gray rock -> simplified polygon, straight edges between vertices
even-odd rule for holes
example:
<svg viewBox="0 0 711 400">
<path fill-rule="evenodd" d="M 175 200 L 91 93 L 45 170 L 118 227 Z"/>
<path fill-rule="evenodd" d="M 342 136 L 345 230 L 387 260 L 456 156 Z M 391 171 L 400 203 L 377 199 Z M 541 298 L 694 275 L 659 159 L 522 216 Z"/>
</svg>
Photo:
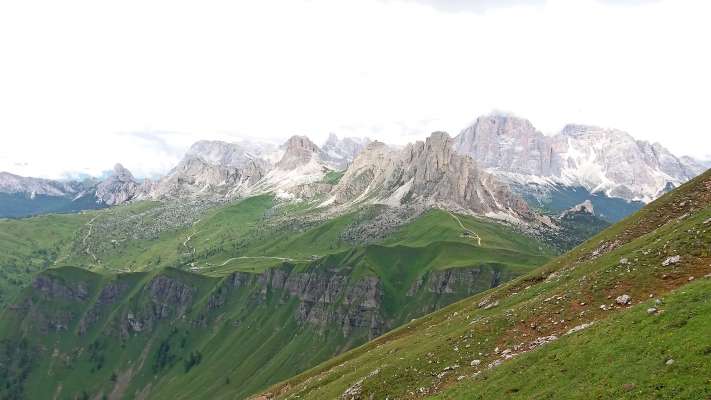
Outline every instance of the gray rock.
<svg viewBox="0 0 711 400">
<path fill-rule="evenodd" d="M 625 294 L 624 294 L 620 296 L 618 296 L 615 300 L 615 302 L 620 305 L 626 305 L 630 303 L 631 302 L 631 298 L 629 295 Z"/>
<path fill-rule="evenodd" d="M 679 255 L 676 255 L 668 257 L 662 262 L 662 266 L 667 266 L 675 264 L 680 262 L 681 260 L 681 256 Z"/>
<path fill-rule="evenodd" d="M 590 200 L 585 200 L 585 201 L 567 210 L 560 215 L 560 218 L 564 218 L 570 215 L 581 214 L 586 214 L 595 215 L 593 204 Z"/>
</svg>

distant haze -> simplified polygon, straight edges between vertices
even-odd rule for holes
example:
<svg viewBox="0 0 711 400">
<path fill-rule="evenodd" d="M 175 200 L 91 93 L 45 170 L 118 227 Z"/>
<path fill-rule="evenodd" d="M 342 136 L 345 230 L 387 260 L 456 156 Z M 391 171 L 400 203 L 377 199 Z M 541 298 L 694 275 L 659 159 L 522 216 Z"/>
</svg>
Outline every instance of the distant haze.
<svg viewBox="0 0 711 400">
<path fill-rule="evenodd" d="M 0 170 L 26 175 L 55 178 L 85 174 L 99 175 L 119 161 L 140 177 L 162 174 L 175 164 L 190 144 L 200 139 L 238 140 L 245 137 L 280 141 L 294 134 L 306 134 L 320 145 L 331 131 L 340 136 L 365 136 L 397 144 L 425 138 L 433 130 L 445 130 L 454 135 L 480 115 L 499 109 L 526 118 L 545 133 L 554 133 L 570 122 L 622 129 L 639 139 L 660 143 L 676 154 L 711 160 L 711 129 L 708 96 L 711 91 L 711 56 L 709 50 L 711 2 L 675 0 L 664 1 L 532 0 L 480 1 L 439 0 L 189 1 L 45 1 L 0 2 Z"/>
</svg>

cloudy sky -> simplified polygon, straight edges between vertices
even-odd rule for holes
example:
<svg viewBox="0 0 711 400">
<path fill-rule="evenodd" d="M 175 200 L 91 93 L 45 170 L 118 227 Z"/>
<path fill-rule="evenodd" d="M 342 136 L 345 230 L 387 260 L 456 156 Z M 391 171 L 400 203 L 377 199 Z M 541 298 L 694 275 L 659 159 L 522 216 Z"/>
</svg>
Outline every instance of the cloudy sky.
<svg viewBox="0 0 711 400">
<path fill-rule="evenodd" d="M 285 138 L 293 134 L 307 134 L 319 143 L 332 131 L 340 135 L 363 135 L 398 144 L 422 138 L 435 129 L 455 134 L 478 116 L 498 109 L 525 117 L 545 133 L 553 133 L 569 122 L 620 128 L 641 139 L 660 142 L 676 153 L 711 158 L 710 73 L 711 1 L 500 0 L 216 1 L 117 1 L 0 1 L 0 169 L 22 174 L 54 178 L 77 173 L 98 174 L 120 161 L 139 176 L 156 175 L 171 167 L 191 142 L 200 139 Z"/>
</svg>

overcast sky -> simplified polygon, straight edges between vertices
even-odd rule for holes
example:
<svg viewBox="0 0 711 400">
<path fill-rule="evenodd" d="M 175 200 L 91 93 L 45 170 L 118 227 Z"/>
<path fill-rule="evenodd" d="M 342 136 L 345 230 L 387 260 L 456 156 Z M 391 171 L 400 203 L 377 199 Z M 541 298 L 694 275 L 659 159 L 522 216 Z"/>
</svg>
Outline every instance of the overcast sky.
<svg viewBox="0 0 711 400">
<path fill-rule="evenodd" d="M 0 1 L 0 169 L 20 174 L 55 178 L 76 173 L 98 174 L 120 161 L 139 176 L 160 174 L 175 164 L 187 146 L 197 139 L 285 138 L 293 134 L 307 134 L 319 144 L 331 133 L 372 137 L 395 144 L 422 138 L 434 130 L 445 130 L 454 135 L 478 116 L 498 109 L 525 117 L 545 133 L 554 133 L 569 121 L 622 129 L 641 139 L 660 142 L 678 154 L 707 158 L 711 152 L 711 56 L 709 50 L 711 7 L 710 1 L 493 0 L 221 1 L 119 1 Z"/>
</svg>

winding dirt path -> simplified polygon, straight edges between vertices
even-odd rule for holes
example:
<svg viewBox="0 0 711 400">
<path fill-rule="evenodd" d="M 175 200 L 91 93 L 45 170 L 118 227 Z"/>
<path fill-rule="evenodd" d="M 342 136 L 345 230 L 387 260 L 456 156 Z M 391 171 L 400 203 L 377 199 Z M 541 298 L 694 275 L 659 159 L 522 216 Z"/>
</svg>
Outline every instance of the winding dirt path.
<svg viewBox="0 0 711 400">
<path fill-rule="evenodd" d="M 220 264 L 216 266 L 219 267 L 225 266 L 225 265 L 234 260 L 243 259 L 270 259 L 283 261 L 294 262 L 307 262 L 312 260 L 304 260 L 294 259 L 286 257 L 264 256 L 243 256 L 239 257 L 234 257 L 229 259 Z"/>
<path fill-rule="evenodd" d="M 186 240 L 183 243 L 183 247 L 189 252 L 193 255 L 195 255 L 196 251 L 196 249 L 194 247 L 190 246 L 188 246 L 189 241 L 196 235 L 200 232 L 198 231 L 196 231 L 187 236 Z"/>
<path fill-rule="evenodd" d="M 93 222 L 97 219 L 99 215 L 97 215 L 87 222 L 86 226 L 88 226 L 89 230 L 83 239 L 82 243 L 85 247 L 85 251 L 87 255 L 91 256 L 93 258 L 94 262 L 100 263 L 100 262 L 93 252 L 91 252 L 90 246 L 87 245 L 87 241 L 91 235 L 93 230 Z"/>
<path fill-rule="evenodd" d="M 479 235 L 475 232 L 465 227 L 462 223 L 459 217 L 456 216 L 456 215 L 449 211 L 447 211 L 450 216 L 456 221 L 462 230 L 466 232 L 466 234 L 471 235 L 466 237 L 472 237 L 472 239 L 477 241 L 477 245 L 481 247 L 481 239 Z M 461 236 L 465 236 L 467 235 L 463 235 Z"/>
</svg>

